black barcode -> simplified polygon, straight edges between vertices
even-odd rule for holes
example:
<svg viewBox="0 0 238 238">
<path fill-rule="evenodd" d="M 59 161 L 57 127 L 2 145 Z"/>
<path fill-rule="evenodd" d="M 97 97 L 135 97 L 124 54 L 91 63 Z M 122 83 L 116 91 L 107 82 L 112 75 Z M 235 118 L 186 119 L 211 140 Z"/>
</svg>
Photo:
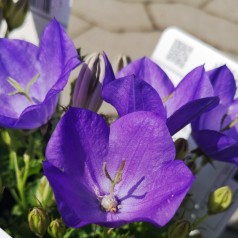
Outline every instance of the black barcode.
<svg viewBox="0 0 238 238">
<path fill-rule="evenodd" d="M 190 46 L 181 41 L 176 39 L 173 43 L 166 57 L 169 61 L 173 62 L 173 63 L 181 68 L 183 68 L 187 61 L 189 57 L 193 50 L 194 49 Z"/>
<path fill-rule="evenodd" d="M 51 9 L 51 0 L 31 0 L 30 3 L 32 7 L 36 8 L 36 9 L 41 11 L 47 14 L 49 14 Z"/>
</svg>

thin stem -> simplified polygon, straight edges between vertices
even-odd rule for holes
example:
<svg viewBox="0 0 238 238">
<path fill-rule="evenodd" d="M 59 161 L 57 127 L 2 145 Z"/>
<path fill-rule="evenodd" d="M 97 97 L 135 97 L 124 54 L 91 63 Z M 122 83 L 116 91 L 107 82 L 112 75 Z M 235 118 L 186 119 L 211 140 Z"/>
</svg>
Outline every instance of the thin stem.
<svg viewBox="0 0 238 238">
<path fill-rule="evenodd" d="M 4 37 L 4 38 L 8 38 L 10 31 L 9 30 L 8 23 L 7 25 L 6 31 Z"/>
<path fill-rule="evenodd" d="M 17 187 L 19 194 L 21 202 L 23 208 L 26 209 L 27 205 L 26 207 L 26 201 L 24 189 L 24 185 L 23 180 L 21 175 L 21 171 L 20 171 L 17 158 L 16 154 L 15 152 L 14 160 L 15 172 L 17 183 Z"/>
<path fill-rule="evenodd" d="M 207 219 L 209 215 L 207 214 L 204 215 L 197 220 L 197 221 L 193 223 L 193 229 L 197 228 L 201 223 Z"/>
</svg>

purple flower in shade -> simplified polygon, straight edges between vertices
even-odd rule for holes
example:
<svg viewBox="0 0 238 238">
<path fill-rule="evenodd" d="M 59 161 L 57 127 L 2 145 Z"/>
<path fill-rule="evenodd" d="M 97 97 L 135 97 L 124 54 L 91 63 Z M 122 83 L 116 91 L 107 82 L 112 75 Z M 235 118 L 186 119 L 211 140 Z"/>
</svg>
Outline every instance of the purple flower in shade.
<svg viewBox="0 0 238 238">
<path fill-rule="evenodd" d="M 50 119 L 54 112 L 57 104 L 59 92 L 65 87 L 71 70 L 79 64 L 78 56 L 75 47 L 60 25 L 56 20 L 52 20 L 44 31 L 41 39 L 40 48 L 26 41 L 18 40 L 0 39 L 0 80 L 1 84 L 0 95 L 0 126 L 12 128 L 30 129 L 39 127 L 44 124 Z"/>
<path fill-rule="evenodd" d="M 58 208 L 64 221 L 68 226 L 76 228 L 89 224 L 97 224 L 108 227 L 118 227 L 131 222 L 141 221 L 150 222 L 158 226 L 163 226 L 172 218 L 192 184 L 194 178 L 191 172 L 182 161 L 175 160 L 175 149 L 172 139 L 165 123 L 157 114 L 150 112 L 135 112 L 122 117 L 113 123 L 109 128 L 103 119 L 97 114 L 87 110 L 78 108 L 70 108 L 58 124 L 48 144 L 46 151 L 46 160 L 43 165 L 45 174 L 54 192 Z"/>
<path fill-rule="evenodd" d="M 233 74 L 231 72 L 226 66 L 222 66 L 213 70 L 208 73 L 216 95 L 218 95 L 220 99 L 219 105 L 210 111 L 202 115 L 192 123 L 192 133 L 193 137 L 201 150 L 207 155 L 213 159 L 221 161 L 230 162 L 234 163 L 238 165 L 238 99 L 234 99 L 236 91 L 236 86 Z"/>
<path fill-rule="evenodd" d="M 111 103 L 117 110 L 120 116 L 124 115 L 131 112 L 140 110 L 151 111 L 158 113 L 168 122 L 166 122 L 170 132 L 173 135 L 202 113 L 214 107 L 219 101 L 218 97 L 214 97 L 214 92 L 211 84 L 203 66 L 198 67 L 188 73 L 176 88 L 174 86 L 162 69 L 148 58 L 144 57 L 131 63 L 117 74 L 117 81 L 111 69 L 107 71 L 107 80 L 105 80 L 102 94 L 105 101 Z M 110 65 L 108 59 L 106 64 Z"/>
</svg>

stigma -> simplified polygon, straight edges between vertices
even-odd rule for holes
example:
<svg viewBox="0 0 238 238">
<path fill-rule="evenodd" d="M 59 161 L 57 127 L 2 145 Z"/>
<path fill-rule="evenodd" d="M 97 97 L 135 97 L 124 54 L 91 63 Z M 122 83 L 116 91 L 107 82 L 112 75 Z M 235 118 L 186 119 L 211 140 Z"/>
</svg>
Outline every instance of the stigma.
<svg viewBox="0 0 238 238">
<path fill-rule="evenodd" d="M 107 212 L 116 213 L 118 210 L 118 202 L 115 196 L 110 194 L 108 195 L 106 195 L 102 197 L 101 202 L 101 206 L 103 210 Z"/>
</svg>

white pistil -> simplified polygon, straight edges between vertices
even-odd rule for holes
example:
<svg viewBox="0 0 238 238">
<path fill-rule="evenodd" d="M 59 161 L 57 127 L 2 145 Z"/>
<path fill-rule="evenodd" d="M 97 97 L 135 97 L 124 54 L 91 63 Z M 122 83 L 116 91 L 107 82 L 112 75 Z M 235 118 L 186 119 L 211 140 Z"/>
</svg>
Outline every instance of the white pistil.
<svg viewBox="0 0 238 238">
<path fill-rule="evenodd" d="M 118 205 L 118 201 L 114 195 L 114 191 L 115 185 L 121 182 L 122 178 L 122 172 L 125 166 L 125 160 L 122 160 L 121 164 L 114 178 L 115 179 L 112 179 L 107 169 L 106 162 L 103 163 L 103 172 L 106 178 L 110 180 L 111 184 L 110 193 L 106 195 L 102 196 L 101 197 L 97 188 L 96 190 L 96 194 L 99 200 L 100 200 L 100 204 L 103 210 L 107 212 L 116 213 L 120 207 L 120 205 Z"/>
</svg>

